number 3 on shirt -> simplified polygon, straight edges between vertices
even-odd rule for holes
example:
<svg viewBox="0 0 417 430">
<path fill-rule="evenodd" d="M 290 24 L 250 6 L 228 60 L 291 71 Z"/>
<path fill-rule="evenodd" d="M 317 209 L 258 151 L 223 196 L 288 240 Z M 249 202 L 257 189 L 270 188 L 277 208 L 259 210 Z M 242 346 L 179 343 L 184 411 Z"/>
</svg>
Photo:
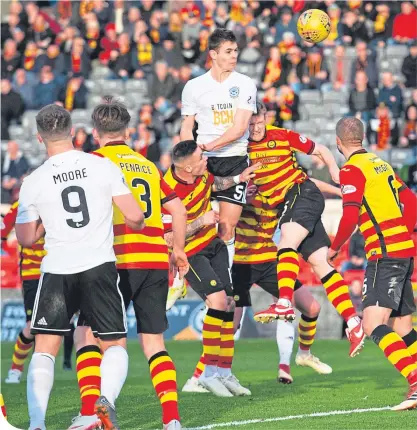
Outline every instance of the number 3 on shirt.
<svg viewBox="0 0 417 430">
<path fill-rule="evenodd" d="M 140 185 L 144 187 L 144 192 L 140 194 L 139 195 L 140 200 L 144 203 L 146 204 L 146 210 L 144 211 L 144 215 L 145 219 L 149 218 L 151 216 L 152 212 L 152 207 L 151 196 L 150 187 L 148 183 L 144 179 L 140 178 L 134 178 L 132 181 L 132 188 L 136 188 L 140 186 Z"/>
</svg>

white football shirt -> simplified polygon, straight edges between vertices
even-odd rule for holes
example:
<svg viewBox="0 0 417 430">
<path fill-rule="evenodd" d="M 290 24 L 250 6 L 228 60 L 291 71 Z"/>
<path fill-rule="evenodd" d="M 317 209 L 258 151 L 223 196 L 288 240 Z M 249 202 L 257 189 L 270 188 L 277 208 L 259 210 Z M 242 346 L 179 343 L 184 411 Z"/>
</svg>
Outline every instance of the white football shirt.
<svg viewBox="0 0 417 430">
<path fill-rule="evenodd" d="M 237 72 L 232 72 L 227 79 L 220 83 L 214 79 L 209 71 L 203 75 L 188 81 L 182 92 L 182 115 L 194 115 L 198 126 L 197 144 L 204 144 L 209 143 L 221 136 L 233 125 L 236 109 L 245 109 L 256 113 L 256 102 L 257 90 L 254 81 L 250 78 Z M 240 139 L 214 152 L 207 153 L 208 156 L 226 157 L 231 156 L 243 156 L 247 154 L 247 149 L 249 133 L 249 128 Z"/>
<path fill-rule="evenodd" d="M 45 248 L 48 254 L 42 259 L 41 272 L 57 274 L 75 274 L 96 267 L 107 262 L 117 261 L 113 249 L 113 210 L 112 197 L 130 193 L 120 169 L 108 159 L 74 150 L 50 157 L 45 163 L 24 179 L 20 193 L 16 223 L 26 223 L 41 219 L 45 229 Z"/>
</svg>

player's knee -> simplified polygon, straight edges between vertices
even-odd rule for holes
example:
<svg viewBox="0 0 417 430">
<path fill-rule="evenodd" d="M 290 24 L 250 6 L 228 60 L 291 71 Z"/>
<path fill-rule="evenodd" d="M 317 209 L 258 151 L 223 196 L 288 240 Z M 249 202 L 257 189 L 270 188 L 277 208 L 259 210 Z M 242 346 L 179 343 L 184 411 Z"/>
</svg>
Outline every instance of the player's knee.
<svg viewBox="0 0 417 430">
<path fill-rule="evenodd" d="M 319 316 L 321 309 L 321 307 L 318 301 L 314 299 L 311 304 L 309 308 L 309 317 L 311 318 L 315 318 Z"/>
<path fill-rule="evenodd" d="M 86 326 L 77 326 L 74 332 L 74 342 L 75 348 L 77 351 L 82 348 L 86 346 L 93 345 L 97 345 L 97 341 L 92 332 L 90 327 Z"/>
<path fill-rule="evenodd" d="M 228 306 L 227 297 L 224 291 L 221 291 L 208 295 L 205 302 L 206 304 L 209 308 L 222 311 L 226 311 Z"/>
<path fill-rule="evenodd" d="M 125 348 L 123 349 L 127 349 L 126 338 L 120 338 L 122 339 L 108 340 L 100 339 L 100 347 L 102 351 L 103 354 L 108 349 L 112 347 L 119 346 Z"/>
<path fill-rule="evenodd" d="M 158 353 L 166 350 L 163 337 L 163 334 L 146 334 L 142 333 L 140 336 L 140 343 L 144 354 L 147 360 L 148 360 L 153 356 Z"/>
<path fill-rule="evenodd" d="M 233 239 L 235 235 L 235 229 L 236 225 L 234 225 L 229 222 L 225 223 L 221 222 L 219 224 L 218 234 L 220 238 L 224 241 L 229 241 Z"/>
</svg>

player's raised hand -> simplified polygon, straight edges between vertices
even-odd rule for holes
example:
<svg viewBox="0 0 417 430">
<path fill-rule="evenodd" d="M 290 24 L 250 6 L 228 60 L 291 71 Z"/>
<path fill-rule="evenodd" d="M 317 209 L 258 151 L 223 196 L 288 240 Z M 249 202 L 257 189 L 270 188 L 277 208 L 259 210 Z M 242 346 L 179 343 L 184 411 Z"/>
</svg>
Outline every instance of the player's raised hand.
<svg viewBox="0 0 417 430">
<path fill-rule="evenodd" d="M 169 263 L 170 267 L 170 270 L 175 278 L 178 272 L 180 280 L 181 278 L 182 280 L 187 273 L 189 269 L 189 266 L 188 259 L 184 251 L 174 250 L 173 250 L 172 254 L 171 254 Z"/>
<path fill-rule="evenodd" d="M 203 225 L 210 225 L 217 224 L 219 221 L 219 212 L 212 210 L 205 213 L 202 218 L 203 220 Z"/>
<path fill-rule="evenodd" d="M 240 182 L 246 182 L 255 177 L 256 175 L 254 172 L 262 167 L 262 163 L 259 163 L 259 162 L 250 166 L 243 171 L 240 175 Z"/>
</svg>

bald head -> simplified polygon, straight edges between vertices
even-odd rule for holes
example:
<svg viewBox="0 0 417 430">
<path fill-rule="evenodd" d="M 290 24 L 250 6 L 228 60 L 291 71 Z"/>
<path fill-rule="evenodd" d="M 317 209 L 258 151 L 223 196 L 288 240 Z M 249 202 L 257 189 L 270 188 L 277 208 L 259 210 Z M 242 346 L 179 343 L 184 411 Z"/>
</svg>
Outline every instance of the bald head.
<svg viewBox="0 0 417 430">
<path fill-rule="evenodd" d="M 336 135 L 340 140 L 342 144 L 346 145 L 350 145 L 361 146 L 364 136 L 364 127 L 362 121 L 354 117 L 345 117 L 340 119 L 336 125 Z"/>
</svg>

